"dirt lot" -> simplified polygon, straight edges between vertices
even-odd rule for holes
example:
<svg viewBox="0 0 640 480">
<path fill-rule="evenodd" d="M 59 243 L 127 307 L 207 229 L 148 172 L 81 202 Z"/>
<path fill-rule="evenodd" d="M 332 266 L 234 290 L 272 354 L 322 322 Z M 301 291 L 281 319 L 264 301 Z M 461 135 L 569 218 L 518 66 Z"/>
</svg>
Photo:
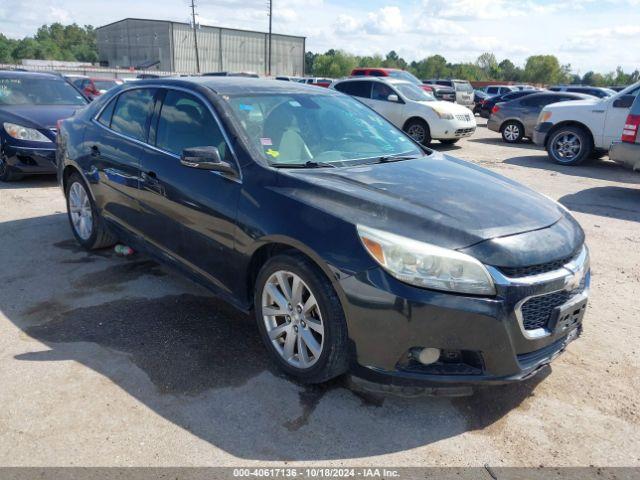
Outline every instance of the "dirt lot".
<svg viewBox="0 0 640 480">
<path fill-rule="evenodd" d="M 555 166 L 533 145 L 508 146 L 484 127 L 472 138 L 447 151 L 518 180 L 558 200 L 571 209 L 586 231 L 592 255 L 593 284 L 583 337 L 542 374 L 527 383 L 479 391 L 474 397 L 459 399 L 379 397 L 354 393 L 343 379 L 325 387 L 304 388 L 272 372 L 252 322 L 199 287 L 138 255 L 126 260 L 107 251 L 89 254 L 75 247 L 67 221 L 63 198 L 54 180 L 32 179 L 0 188 L 0 465 L 7 466 L 155 466 L 266 465 L 281 461 L 360 466 L 490 465 L 495 466 L 640 465 L 640 360 L 640 176 L 604 160 L 577 168 Z"/>
</svg>

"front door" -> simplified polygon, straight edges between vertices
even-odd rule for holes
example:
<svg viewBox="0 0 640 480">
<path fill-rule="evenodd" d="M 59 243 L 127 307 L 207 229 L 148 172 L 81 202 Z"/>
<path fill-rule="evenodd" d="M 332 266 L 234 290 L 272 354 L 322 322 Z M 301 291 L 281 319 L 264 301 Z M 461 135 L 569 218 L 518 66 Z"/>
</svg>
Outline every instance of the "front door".
<svg viewBox="0 0 640 480">
<path fill-rule="evenodd" d="M 399 128 L 403 128 L 403 118 L 402 114 L 404 105 L 401 103 L 402 101 L 397 93 L 387 84 L 380 82 L 373 82 L 373 85 L 370 99 L 364 101 L 389 121 Z M 388 97 L 394 94 L 398 99 L 398 101 L 390 101 Z"/>
<path fill-rule="evenodd" d="M 146 148 L 141 163 L 141 178 L 140 201 L 142 213 L 142 228 L 147 239 L 163 251 L 225 290 L 233 273 L 228 259 L 234 247 L 234 231 L 238 198 L 241 184 L 239 179 L 216 172 L 183 166 L 179 160 L 184 148 L 211 146 L 217 147 L 223 160 L 236 164 L 234 157 L 226 141 L 219 124 L 204 100 L 184 91 L 167 89 L 152 122 L 149 142 L 153 147 Z"/>
</svg>

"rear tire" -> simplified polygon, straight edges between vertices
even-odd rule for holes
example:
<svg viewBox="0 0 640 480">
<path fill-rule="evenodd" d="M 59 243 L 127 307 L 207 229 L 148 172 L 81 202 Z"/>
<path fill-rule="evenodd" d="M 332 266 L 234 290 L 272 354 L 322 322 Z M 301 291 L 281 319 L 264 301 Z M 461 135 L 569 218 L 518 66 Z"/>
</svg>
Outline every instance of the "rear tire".
<svg viewBox="0 0 640 480">
<path fill-rule="evenodd" d="M 346 372 L 348 368 L 348 341 L 346 321 L 342 306 L 334 289 L 325 274 L 304 255 L 293 252 L 278 255 L 269 259 L 259 272 L 255 285 L 254 306 L 258 329 L 270 357 L 282 370 L 302 383 L 316 384 L 325 382 Z"/>
<path fill-rule="evenodd" d="M 432 140 L 429 126 L 424 120 L 418 119 L 411 120 L 405 125 L 404 130 L 413 140 L 423 145 L 428 146 Z"/>
<path fill-rule="evenodd" d="M 67 182 L 65 194 L 67 203 L 68 216 L 73 234 L 77 242 L 84 248 L 88 250 L 94 250 L 108 247 L 113 245 L 117 242 L 117 238 L 109 231 L 107 226 L 99 213 L 88 188 L 85 182 L 78 172 L 74 172 L 70 176 Z"/>
<path fill-rule="evenodd" d="M 558 164 L 574 166 L 582 163 L 587 159 L 591 157 L 594 149 L 592 140 L 589 134 L 582 128 L 574 126 L 568 126 L 566 127 L 561 127 L 556 130 L 551 132 L 547 146 L 547 151 L 550 158 Z"/>
<path fill-rule="evenodd" d="M 524 135 L 524 129 L 521 123 L 516 121 L 508 121 L 503 124 L 501 128 L 501 132 L 503 140 L 507 143 L 517 143 L 521 142 Z"/>
</svg>

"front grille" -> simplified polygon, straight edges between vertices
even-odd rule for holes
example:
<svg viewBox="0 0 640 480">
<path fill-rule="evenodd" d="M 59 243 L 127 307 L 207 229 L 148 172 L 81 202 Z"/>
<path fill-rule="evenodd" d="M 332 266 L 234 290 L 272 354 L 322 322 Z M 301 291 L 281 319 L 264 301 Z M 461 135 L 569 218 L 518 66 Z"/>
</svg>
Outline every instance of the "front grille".
<svg viewBox="0 0 640 480">
<path fill-rule="evenodd" d="M 541 274 L 557 270 L 561 268 L 575 258 L 575 254 L 558 260 L 541 264 L 519 267 L 497 267 L 505 276 L 513 278 L 523 277 Z"/>
<path fill-rule="evenodd" d="M 468 128 L 464 129 L 458 129 L 453 133 L 457 136 L 464 136 L 472 134 L 475 130 L 475 128 Z"/>
<path fill-rule="evenodd" d="M 457 114 L 455 115 L 456 119 L 457 119 L 461 121 L 469 121 L 471 120 L 471 116 L 467 114 Z"/>
<path fill-rule="evenodd" d="M 554 309 L 568 302 L 571 298 L 580 293 L 584 290 L 586 283 L 586 274 L 577 289 L 572 291 L 561 291 L 539 296 L 533 297 L 526 301 L 521 307 L 521 311 L 523 322 L 524 330 L 536 330 L 542 328 L 546 328 L 550 320 Z"/>
</svg>

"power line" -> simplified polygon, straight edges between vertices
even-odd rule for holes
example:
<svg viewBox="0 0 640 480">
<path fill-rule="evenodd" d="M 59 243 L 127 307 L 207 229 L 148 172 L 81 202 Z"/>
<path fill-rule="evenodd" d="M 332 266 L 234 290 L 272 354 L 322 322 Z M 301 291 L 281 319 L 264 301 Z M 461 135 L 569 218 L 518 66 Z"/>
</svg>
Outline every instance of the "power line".
<svg viewBox="0 0 640 480">
<path fill-rule="evenodd" d="M 192 16 L 192 25 L 194 38 L 194 42 L 196 61 L 196 67 L 197 73 L 200 73 L 200 67 L 199 54 L 197 36 L 196 18 L 195 7 L 195 0 L 191 0 L 191 4 L 190 4 Z"/>
</svg>

